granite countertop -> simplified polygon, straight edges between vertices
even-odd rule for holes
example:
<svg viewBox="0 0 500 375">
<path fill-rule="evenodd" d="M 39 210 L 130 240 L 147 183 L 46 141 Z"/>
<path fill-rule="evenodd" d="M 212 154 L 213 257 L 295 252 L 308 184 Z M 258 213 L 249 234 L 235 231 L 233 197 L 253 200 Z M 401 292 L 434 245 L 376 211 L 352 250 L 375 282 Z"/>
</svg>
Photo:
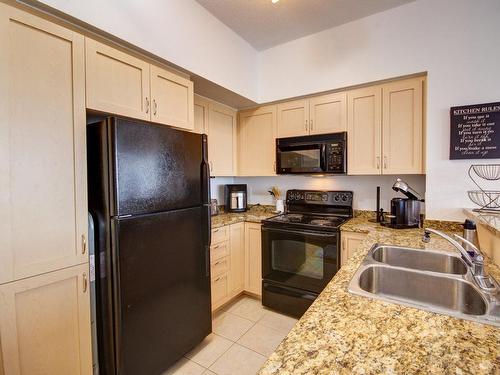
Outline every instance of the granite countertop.
<svg viewBox="0 0 500 375">
<path fill-rule="evenodd" d="M 470 219 L 474 221 L 479 224 L 482 224 L 488 229 L 496 235 L 500 237 L 500 212 L 496 213 L 478 212 L 474 211 L 471 209 L 464 209 L 463 211 L 466 216 Z"/>
<path fill-rule="evenodd" d="M 213 229 L 224 226 L 241 222 L 252 222 L 259 223 L 263 220 L 276 215 L 275 208 L 274 206 L 260 205 L 251 205 L 246 212 L 236 213 L 230 213 L 222 212 L 217 215 L 211 217 L 211 228 Z"/>
<path fill-rule="evenodd" d="M 367 217 L 358 216 L 343 225 L 343 230 L 367 233 L 367 237 L 346 264 L 341 269 L 268 360 L 260 372 L 261 375 L 276 374 L 410 374 L 422 373 L 443 374 L 500 374 L 500 329 L 495 327 L 350 294 L 347 290 L 350 280 L 374 242 L 448 251 L 456 251 L 445 241 L 434 235 L 428 245 L 421 241 L 422 229 L 393 230 L 368 221 Z M 500 268 L 487 263 L 490 273 L 500 281 Z"/>
</svg>

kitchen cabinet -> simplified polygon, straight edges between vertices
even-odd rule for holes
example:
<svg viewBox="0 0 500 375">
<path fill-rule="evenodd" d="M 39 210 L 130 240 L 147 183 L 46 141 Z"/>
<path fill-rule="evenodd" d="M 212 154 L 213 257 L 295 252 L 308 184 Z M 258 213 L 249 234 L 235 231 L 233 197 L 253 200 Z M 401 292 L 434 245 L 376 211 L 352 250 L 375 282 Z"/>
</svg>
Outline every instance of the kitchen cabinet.
<svg viewBox="0 0 500 375">
<path fill-rule="evenodd" d="M 281 103 L 277 105 L 277 133 L 279 138 L 284 137 L 300 136 L 318 134 L 323 134 L 337 132 L 346 131 L 347 127 L 347 103 L 346 92 L 337 93 L 313 97 L 309 99 L 299 100 Z"/>
<path fill-rule="evenodd" d="M 188 130 L 194 130 L 194 103 L 193 84 L 189 79 L 153 65 L 141 59 L 89 38 L 85 38 L 86 70 L 86 100 L 87 108 L 148 121 L 152 121 Z"/>
<path fill-rule="evenodd" d="M 209 100 L 205 98 L 198 95 L 194 95 L 194 127 L 193 131 L 199 134 L 207 133 L 208 125 Z"/>
<path fill-rule="evenodd" d="M 90 314 L 90 302 L 88 286 L 88 264 L 83 264 L 5 284 L 0 286 L 0 318 L 1 358 L 3 358 L 3 366 L 0 370 L 1 374 L 52 374 L 56 375 L 75 374 L 87 375 L 92 373 Z"/>
<path fill-rule="evenodd" d="M 363 233 L 351 232 L 345 231 L 341 231 L 341 266 L 343 266 L 353 254 L 364 239 L 366 238 L 367 234 Z"/>
<path fill-rule="evenodd" d="M 150 112 L 150 64 L 140 59 L 89 38 L 85 38 L 86 70 L 86 100 L 87 108 L 148 121 L 151 119 Z"/>
<path fill-rule="evenodd" d="M 245 227 L 244 222 L 230 225 L 230 261 L 229 284 L 229 289 L 231 297 L 235 296 L 244 290 L 245 282 Z"/>
<path fill-rule="evenodd" d="M 306 100 L 298 100 L 281 103 L 277 105 L 277 134 L 278 138 L 298 136 L 309 135 L 309 100 L 305 99 Z"/>
<path fill-rule="evenodd" d="M 155 122 L 170 125 L 188 130 L 194 130 L 194 103 L 193 82 L 186 78 L 179 76 L 161 68 L 151 65 L 150 72 L 151 70 L 151 120 Z"/>
<path fill-rule="evenodd" d="M 4 4 L 0 4 L 0 47 L 2 54 L 0 61 L 0 172 L 0 210 L 2 217 L 0 224 L 0 284 L 87 262 L 88 256 L 86 247 L 87 221 L 86 144 L 84 41 L 83 36 L 43 19 Z"/>
<path fill-rule="evenodd" d="M 262 261 L 261 228 L 261 224 L 246 222 L 245 225 L 245 291 L 260 296 L 262 295 Z"/>
<path fill-rule="evenodd" d="M 371 174 L 381 174 L 382 122 L 382 90 L 380 86 L 372 86 L 350 91 L 347 93 L 348 107 L 348 174 L 354 175 Z"/>
<path fill-rule="evenodd" d="M 232 176 L 236 175 L 236 164 L 237 156 L 236 152 L 237 136 L 237 127 L 236 129 L 237 114 L 236 110 L 211 100 L 199 96 L 195 96 L 195 132 L 208 134 L 208 154 L 211 176 Z"/>
<path fill-rule="evenodd" d="M 317 96 L 310 99 L 310 113 L 309 134 L 321 134 L 347 131 L 347 94 L 343 92 L 325 95 Z"/>
<path fill-rule="evenodd" d="M 423 86 L 426 78 L 419 77 L 410 79 L 395 81 L 381 85 L 371 86 L 348 92 L 348 173 L 352 175 L 375 174 L 424 174 L 423 127 Z"/>
<path fill-rule="evenodd" d="M 211 286 L 211 295 L 212 311 L 214 311 L 220 307 L 228 301 L 228 283 L 227 272 L 217 276 L 212 277 Z"/>
<path fill-rule="evenodd" d="M 421 77 L 393 82 L 382 85 L 383 116 L 382 121 L 383 127 L 382 162 L 382 174 L 418 174 L 423 173 L 423 91 L 424 79 Z"/>
<path fill-rule="evenodd" d="M 243 176 L 270 176 L 276 174 L 275 151 L 276 125 L 276 106 L 272 105 L 250 110 L 243 111 L 239 113 L 238 139 L 238 175 Z"/>
<path fill-rule="evenodd" d="M 208 142 L 208 155 L 211 173 L 212 176 L 234 176 L 236 171 L 236 128 L 237 112 L 230 108 L 214 102 L 210 102 L 209 107 L 209 117 L 207 130 Z"/>
</svg>

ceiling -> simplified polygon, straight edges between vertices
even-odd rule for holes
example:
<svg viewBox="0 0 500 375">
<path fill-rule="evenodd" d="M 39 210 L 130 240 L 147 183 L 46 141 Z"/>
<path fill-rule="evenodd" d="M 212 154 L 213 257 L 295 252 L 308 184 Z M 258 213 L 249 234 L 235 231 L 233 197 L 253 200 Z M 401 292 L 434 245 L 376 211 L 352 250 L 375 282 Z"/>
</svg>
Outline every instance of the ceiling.
<svg viewBox="0 0 500 375">
<path fill-rule="evenodd" d="M 311 34 L 380 12 L 398 6 L 408 3 L 415 0 L 280 0 L 274 5 L 271 0 L 195 0 L 259 51 Z"/>
</svg>

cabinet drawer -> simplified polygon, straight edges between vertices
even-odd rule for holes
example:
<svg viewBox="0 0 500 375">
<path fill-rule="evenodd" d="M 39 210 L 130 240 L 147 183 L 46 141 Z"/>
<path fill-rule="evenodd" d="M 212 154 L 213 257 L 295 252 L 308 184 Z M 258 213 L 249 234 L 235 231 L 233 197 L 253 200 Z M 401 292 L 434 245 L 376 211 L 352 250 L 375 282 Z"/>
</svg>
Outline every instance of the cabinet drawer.
<svg viewBox="0 0 500 375">
<path fill-rule="evenodd" d="M 228 286 L 227 273 L 212 279 L 211 287 L 212 309 L 216 309 L 220 304 L 224 302 L 228 295 Z"/>
<path fill-rule="evenodd" d="M 215 261 L 221 258 L 229 255 L 229 242 L 227 241 L 222 243 L 221 243 L 211 246 L 210 252 L 211 252 L 210 256 L 211 262 Z"/>
<path fill-rule="evenodd" d="M 211 262 L 211 274 L 212 278 L 216 277 L 220 275 L 228 272 L 230 267 L 229 266 L 229 258 L 230 257 L 226 256 L 219 259 Z"/>
<path fill-rule="evenodd" d="M 214 245 L 228 240 L 229 238 L 229 226 L 224 226 L 218 228 L 212 229 L 211 244 Z"/>
</svg>

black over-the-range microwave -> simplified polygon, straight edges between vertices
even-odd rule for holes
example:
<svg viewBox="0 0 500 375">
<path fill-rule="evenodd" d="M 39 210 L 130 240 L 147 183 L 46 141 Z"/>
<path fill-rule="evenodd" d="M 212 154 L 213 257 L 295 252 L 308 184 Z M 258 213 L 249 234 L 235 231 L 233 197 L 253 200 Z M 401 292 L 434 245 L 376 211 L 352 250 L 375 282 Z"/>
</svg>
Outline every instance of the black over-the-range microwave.
<svg viewBox="0 0 500 375">
<path fill-rule="evenodd" d="M 347 174 L 347 132 L 339 132 L 327 134 L 295 137 L 281 138 L 276 139 L 276 170 L 278 174 Z"/>
</svg>

